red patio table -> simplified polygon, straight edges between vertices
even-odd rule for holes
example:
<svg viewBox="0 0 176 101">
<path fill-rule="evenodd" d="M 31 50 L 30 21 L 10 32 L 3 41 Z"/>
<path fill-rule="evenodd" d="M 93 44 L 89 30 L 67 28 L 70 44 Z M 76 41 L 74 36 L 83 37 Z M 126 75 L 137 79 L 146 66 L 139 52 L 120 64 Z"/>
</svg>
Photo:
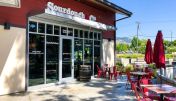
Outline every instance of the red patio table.
<svg viewBox="0 0 176 101">
<path fill-rule="evenodd" d="M 164 93 L 165 94 L 175 93 L 171 91 L 173 91 L 176 90 L 176 87 L 170 85 L 164 84 L 150 84 L 148 85 L 141 85 L 141 87 L 147 88 L 147 89 L 152 91 L 158 94 L 160 94 L 160 101 L 163 101 L 164 97 Z"/>
<path fill-rule="evenodd" d="M 130 72 L 131 75 L 134 75 L 138 77 L 138 80 L 137 85 L 140 86 L 139 79 L 140 81 L 141 76 L 144 76 L 149 74 L 145 72 L 136 71 L 138 72 Z"/>
<path fill-rule="evenodd" d="M 136 76 L 137 75 L 138 76 L 138 80 L 140 80 L 140 77 L 146 75 L 148 75 L 148 73 L 144 72 L 137 71 L 139 72 L 130 72 L 131 75 L 135 75 Z"/>
</svg>

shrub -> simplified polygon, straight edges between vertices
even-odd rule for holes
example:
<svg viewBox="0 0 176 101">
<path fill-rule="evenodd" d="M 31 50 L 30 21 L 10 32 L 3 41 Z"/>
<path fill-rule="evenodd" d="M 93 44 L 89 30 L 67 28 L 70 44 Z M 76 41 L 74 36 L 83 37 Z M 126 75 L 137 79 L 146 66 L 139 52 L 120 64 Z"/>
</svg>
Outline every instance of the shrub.
<svg viewBox="0 0 176 101">
<path fill-rule="evenodd" d="M 117 54 L 117 57 L 120 58 L 144 58 L 144 54 Z"/>
<path fill-rule="evenodd" d="M 124 72 L 130 72 L 134 70 L 134 66 L 131 64 L 128 64 L 126 67 L 125 65 Z"/>
<path fill-rule="evenodd" d="M 117 62 L 116 65 L 118 71 L 121 71 L 123 67 L 123 64 L 121 62 Z"/>
</svg>

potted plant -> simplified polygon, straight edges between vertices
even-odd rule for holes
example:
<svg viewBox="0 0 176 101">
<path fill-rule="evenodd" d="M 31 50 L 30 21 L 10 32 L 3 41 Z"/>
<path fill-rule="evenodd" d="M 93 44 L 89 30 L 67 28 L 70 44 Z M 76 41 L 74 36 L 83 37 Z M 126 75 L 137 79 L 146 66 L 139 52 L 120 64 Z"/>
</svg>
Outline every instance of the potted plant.
<svg viewBox="0 0 176 101">
<path fill-rule="evenodd" d="M 118 71 L 122 71 L 123 67 L 123 64 L 121 62 L 117 62 L 116 65 L 117 68 L 115 69 Z"/>
<path fill-rule="evenodd" d="M 125 66 L 124 70 L 125 72 L 129 72 L 134 71 L 134 66 L 131 64 L 127 64 L 129 65 Z"/>
<path fill-rule="evenodd" d="M 154 78 L 155 77 L 157 76 L 157 69 L 155 64 L 153 63 L 152 63 L 148 65 L 148 68 L 152 70 Z"/>
</svg>

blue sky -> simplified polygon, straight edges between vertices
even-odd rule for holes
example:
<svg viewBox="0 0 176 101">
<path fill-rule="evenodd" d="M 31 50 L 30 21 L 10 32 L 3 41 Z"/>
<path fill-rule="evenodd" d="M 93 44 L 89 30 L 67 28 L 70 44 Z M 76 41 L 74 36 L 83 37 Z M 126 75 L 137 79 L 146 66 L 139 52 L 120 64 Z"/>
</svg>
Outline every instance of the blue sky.
<svg viewBox="0 0 176 101">
<path fill-rule="evenodd" d="M 141 39 L 146 39 L 150 38 L 153 42 L 154 41 L 158 30 L 162 30 L 164 38 L 164 39 L 169 40 L 171 40 L 171 32 L 172 34 L 173 39 L 176 39 L 176 0 L 108 0 L 132 12 L 133 13 L 132 17 L 121 21 L 117 22 L 117 29 L 118 27 L 117 33 L 117 37 L 129 37 L 131 38 L 136 35 L 137 31 L 137 26 L 136 22 L 140 22 L 139 37 Z M 118 14 L 116 19 L 117 19 L 120 17 Z"/>
</svg>

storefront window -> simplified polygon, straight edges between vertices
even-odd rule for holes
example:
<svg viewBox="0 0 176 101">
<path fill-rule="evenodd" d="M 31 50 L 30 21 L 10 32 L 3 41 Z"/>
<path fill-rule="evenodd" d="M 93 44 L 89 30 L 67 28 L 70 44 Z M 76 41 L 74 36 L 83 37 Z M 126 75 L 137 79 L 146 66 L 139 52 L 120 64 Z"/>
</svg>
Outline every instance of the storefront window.
<svg viewBox="0 0 176 101">
<path fill-rule="evenodd" d="M 29 86 L 37 85 L 42 84 L 44 84 L 44 37 L 45 36 L 41 35 L 30 34 L 29 37 L 30 37 L 29 44 Z"/>
<path fill-rule="evenodd" d="M 73 36 L 73 28 L 68 28 L 68 36 Z"/>
<path fill-rule="evenodd" d="M 45 24 L 43 23 L 38 23 L 38 33 L 45 33 Z"/>
<path fill-rule="evenodd" d="M 77 72 L 79 72 L 78 67 L 78 66 L 83 64 L 83 39 L 75 39 L 74 42 L 74 69 L 75 77 L 77 77 L 79 73 Z"/>
<path fill-rule="evenodd" d="M 79 71 L 78 69 L 78 65 L 90 65 L 91 67 L 92 73 L 96 74 L 97 70 L 95 66 L 97 65 L 101 66 L 101 57 L 100 53 L 101 49 L 101 34 L 97 32 L 90 30 L 92 31 L 87 31 L 83 29 L 80 30 L 69 27 L 59 26 L 52 24 L 50 24 L 39 22 L 30 21 L 29 24 L 29 86 L 40 85 L 40 84 L 49 83 L 54 83 L 58 81 L 59 81 L 59 77 L 59 76 L 63 76 L 60 78 L 64 78 L 72 76 L 72 65 L 73 67 L 72 58 L 72 49 L 74 48 L 74 75 L 75 77 L 79 76 L 77 75 Z M 74 43 L 73 42 L 71 38 L 72 37 L 74 37 Z M 60 65 L 59 64 L 60 58 L 62 61 Z M 59 44 L 60 40 L 62 44 L 62 45 Z M 62 51 L 60 53 L 60 49 L 61 47 Z M 58 36 L 60 35 L 64 35 L 64 37 L 62 36 Z M 70 36 L 68 38 L 68 40 L 66 36 Z M 72 48 L 72 44 L 74 44 L 73 46 Z M 61 70 L 60 72 L 58 71 Z"/>
<path fill-rule="evenodd" d="M 101 35 L 102 34 L 98 33 L 98 40 L 101 40 Z"/>
<path fill-rule="evenodd" d="M 94 40 L 97 40 L 97 33 L 95 31 L 94 36 Z"/>
<path fill-rule="evenodd" d="M 60 35 L 60 26 L 54 26 L 54 34 L 56 35 Z"/>
<path fill-rule="evenodd" d="M 86 65 L 90 65 L 91 67 L 92 73 L 93 75 L 93 41 L 91 40 L 84 40 L 84 64 Z"/>
<path fill-rule="evenodd" d="M 83 39 L 83 31 L 81 29 L 79 34 L 81 35 L 79 35 L 81 39 L 82 37 Z"/>
<path fill-rule="evenodd" d="M 84 31 L 84 38 L 88 38 L 88 31 Z"/>
<path fill-rule="evenodd" d="M 29 32 L 37 32 L 37 22 L 30 21 L 29 24 Z"/>
<path fill-rule="evenodd" d="M 78 29 L 74 29 L 74 37 L 78 37 L 78 33 L 79 35 L 78 30 Z"/>
<path fill-rule="evenodd" d="M 93 32 L 90 32 L 89 34 L 89 38 L 92 39 L 93 39 Z"/>
<path fill-rule="evenodd" d="M 53 34 L 53 25 L 47 24 L 46 33 L 47 34 Z"/>
<path fill-rule="evenodd" d="M 58 66 L 59 68 L 59 37 L 57 36 L 45 36 L 47 37 L 46 52 L 46 83 L 52 83 L 58 81 L 59 73 Z"/>
<path fill-rule="evenodd" d="M 97 74 L 97 70 L 96 66 L 97 64 L 100 68 L 101 64 L 101 60 L 100 55 L 101 57 L 100 48 L 100 41 L 94 41 L 94 74 Z"/>
</svg>

